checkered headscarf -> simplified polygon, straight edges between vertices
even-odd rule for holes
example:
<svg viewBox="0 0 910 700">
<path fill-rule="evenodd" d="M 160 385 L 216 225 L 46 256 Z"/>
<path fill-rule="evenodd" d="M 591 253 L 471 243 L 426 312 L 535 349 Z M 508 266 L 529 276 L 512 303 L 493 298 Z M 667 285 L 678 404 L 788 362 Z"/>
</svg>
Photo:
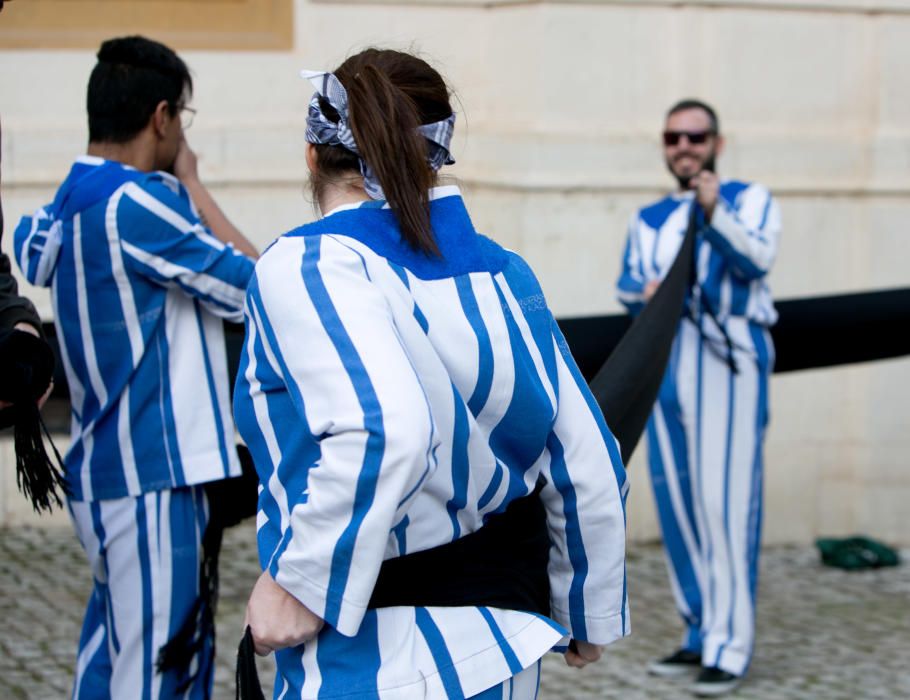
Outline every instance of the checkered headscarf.
<svg viewBox="0 0 910 700">
<path fill-rule="evenodd" d="M 367 194 L 374 200 L 385 199 L 381 186 L 375 173 L 359 151 L 349 124 L 348 100 L 347 91 L 334 74 L 329 72 L 302 70 L 300 75 L 311 82 L 316 89 L 308 108 L 306 140 L 312 144 L 339 145 L 358 156 Z M 431 169 L 436 172 L 444 165 L 450 165 L 455 163 L 449 150 L 455 122 L 455 113 L 445 119 L 431 124 L 419 125 L 418 132 L 426 138 L 429 144 L 427 160 Z M 335 109 L 339 117 L 337 122 L 330 120 L 323 112 L 320 106 L 320 96 Z"/>
</svg>

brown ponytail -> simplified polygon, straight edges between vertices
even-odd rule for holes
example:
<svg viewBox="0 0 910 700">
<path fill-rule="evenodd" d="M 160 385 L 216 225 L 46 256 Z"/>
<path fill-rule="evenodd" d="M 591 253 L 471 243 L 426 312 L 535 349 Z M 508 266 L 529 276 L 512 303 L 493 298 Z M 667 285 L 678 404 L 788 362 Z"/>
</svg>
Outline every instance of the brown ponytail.
<svg viewBox="0 0 910 700">
<path fill-rule="evenodd" d="M 428 145 L 424 137 L 416 131 L 418 126 L 447 118 L 452 113 L 447 89 L 441 76 L 424 61 L 409 54 L 388 50 L 367 49 L 345 61 L 334 73 L 347 90 L 350 126 L 361 155 L 375 172 L 387 200 L 398 221 L 404 240 L 413 248 L 432 255 L 440 255 L 430 224 L 428 190 L 436 183 L 436 175 L 427 162 Z M 320 170 L 327 176 L 358 168 L 356 157 L 338 146 L 317 146 L 317 155 Z"/>
</svg>

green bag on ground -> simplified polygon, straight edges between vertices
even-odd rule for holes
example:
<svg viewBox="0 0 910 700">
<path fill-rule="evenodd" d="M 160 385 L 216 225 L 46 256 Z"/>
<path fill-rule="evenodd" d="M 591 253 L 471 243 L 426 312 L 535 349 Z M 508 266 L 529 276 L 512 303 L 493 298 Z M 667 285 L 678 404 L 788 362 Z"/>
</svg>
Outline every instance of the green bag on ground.
<svg viewBox="0 0 910 700">
<path fill-rule="evenodd" d="M 847 570 L 858 570 L 898 565 L 901 561 L 898 552 L 884 544 L 867 537 L 856 536 L 848 538 L 822 538 L 816 540 L 816 545 L 820 551 L 823 564 Z"/>
</svg>

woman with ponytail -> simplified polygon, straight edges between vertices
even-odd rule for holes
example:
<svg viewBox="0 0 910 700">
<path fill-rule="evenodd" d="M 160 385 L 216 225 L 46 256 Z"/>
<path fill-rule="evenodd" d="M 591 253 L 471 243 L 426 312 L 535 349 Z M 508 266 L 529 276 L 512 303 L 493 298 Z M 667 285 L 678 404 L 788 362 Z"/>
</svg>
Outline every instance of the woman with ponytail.
<svg viewBox="0 0 910 700">
<path fill-rule="evenodd" d="M 567 349 L 532 271 L 522 259 L 476 232 L 457 187 L 439 185 L 437 171 L 451 162 L 450 145 L 455 120 L 446 83 L 428 63 L 407 53 L 370 49 L 348 59 L 333 72 L 302 72 L 316 89 L 307 115 L 307 164 L 322 219 L 281 236 L 259 261 L 246 298 L 247 333 L 234 400 L 236 423 L 254 458 L 260 481 L 258 545 L 263 573 L 253 590 L 247 610 L 248 636 L 259 654 L 277 653 L 276 698 L 536 698 L 541 658 L 554 647 L 578 668 L 600 657 L 601 648 L 629 632 L 624 566 L 624 507 L 627 484 L 618 448 Z"/>
</svg>

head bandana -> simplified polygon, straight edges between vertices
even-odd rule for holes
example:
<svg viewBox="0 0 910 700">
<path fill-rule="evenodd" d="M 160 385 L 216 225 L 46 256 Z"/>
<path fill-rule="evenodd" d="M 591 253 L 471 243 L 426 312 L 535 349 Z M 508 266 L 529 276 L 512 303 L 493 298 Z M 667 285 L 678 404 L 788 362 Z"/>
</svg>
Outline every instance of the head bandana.
<svg viewBox="0 0 910 700">
<path fill-rule="evenodd" d="M 374 200 L 385 199 L 376 174 L 362 156 L 358 148 L 349 124 L 348 97 L 345 88 L 332 72 L 302 70 L 300 75 L 311 82 L 317 91 L 311 100 L 308 109 L 306 139 L 310 144 L 339 145 L 358 156 L 367 194 Z M 445 119 L 431 124 L 419 125 L 418 132 L 428 140 L 427 162 L 433 171 L 437 171 L 444 165 L 455 164 L 449 150 L 455 122 L 455 113 Z M 339 117 L 337 122 L 330 120 L 323 112 L 319 103 L 320 96 L 335 109 Z"/>
</svg>

